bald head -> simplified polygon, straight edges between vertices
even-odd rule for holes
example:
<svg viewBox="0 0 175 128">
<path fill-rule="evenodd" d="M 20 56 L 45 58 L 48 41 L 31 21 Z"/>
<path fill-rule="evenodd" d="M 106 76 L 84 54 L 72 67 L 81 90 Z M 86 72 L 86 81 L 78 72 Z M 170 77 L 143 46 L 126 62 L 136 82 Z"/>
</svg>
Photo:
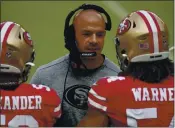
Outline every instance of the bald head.
<svg viewBox="0 0 175 128">
<path fill-rule="evenodd" d="M 73 22 L 74 26 L 76 27 L 78 25 L 82 24 L 82 22 L 94 23 L 97 22 L 102 25 L 105 26 L 105 22 L 104 18 L 100 13 L 95 10 L 91 9 L 87 9 L 89 10 L 84 10 L 75 15 Z"/>
</svg>

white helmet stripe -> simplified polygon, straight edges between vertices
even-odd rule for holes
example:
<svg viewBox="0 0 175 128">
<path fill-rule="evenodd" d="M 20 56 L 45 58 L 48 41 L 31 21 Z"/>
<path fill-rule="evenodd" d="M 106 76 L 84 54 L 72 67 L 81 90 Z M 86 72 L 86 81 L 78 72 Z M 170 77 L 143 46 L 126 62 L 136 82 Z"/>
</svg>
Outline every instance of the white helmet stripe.
<svg viewBox="0 0 175 128">
<path fill-rule="evenodd" d="M 154 50 L 154 54 L 155 53 L 159 52 L 159 45 L 158 30 L 156 24 L 151 16 L 147 11 L 142 10 L 138 11 L 143 14 L 148 21 L 150 25 L 152 31 L 153 37 Z"/>
<path fill-rule="evenodd" d="M 4 40 L 4 38 L 7 31 L 11 24 L 15 24 L 12 22 L 6 22 L 1 29 L 1 44 Z"/>
<path fill-rule="evenodd" d="M 0 35 L 1 33 L 1 40 L 0 47 L 1 53 L 2 51 L 1 55 L 2 59 L 1 57 L 1 62 L 3 62 L 4 56 L 5 55 L 2 55 L 3 52 L 2 52 L 4 47 L 5 52 L 6 50 L 6 44 L 5 44 L 7 39 L 9 35 L 11 30 L 14 26 L 15 25 L 14 22 L 4 22 L 2 23 L 1 24 L 1 30 Z"/>
</svg>

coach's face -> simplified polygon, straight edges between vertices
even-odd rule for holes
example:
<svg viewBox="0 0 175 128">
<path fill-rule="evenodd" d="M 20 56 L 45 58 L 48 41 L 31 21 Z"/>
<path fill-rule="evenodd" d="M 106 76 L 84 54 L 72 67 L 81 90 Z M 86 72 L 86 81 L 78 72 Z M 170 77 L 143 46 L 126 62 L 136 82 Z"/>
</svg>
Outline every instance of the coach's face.
<svg viewBox="0 0 175 128">
<path fill-rule="evenodd" d="M 103 17 L 100 13 L 95 11 L 96 10 L 86 10 L 82 11 L 78 14 L 75 16 L 73 24 L 74 24 L 76 40 L 77 42 L 77 46 L 80 52 L 96 52 L 97 54 L 97 56 L 102 54 L 101 53 L 104 45 L 104 40 L 106 32 L 105 29 L 105 22 Z"/>
</svg>

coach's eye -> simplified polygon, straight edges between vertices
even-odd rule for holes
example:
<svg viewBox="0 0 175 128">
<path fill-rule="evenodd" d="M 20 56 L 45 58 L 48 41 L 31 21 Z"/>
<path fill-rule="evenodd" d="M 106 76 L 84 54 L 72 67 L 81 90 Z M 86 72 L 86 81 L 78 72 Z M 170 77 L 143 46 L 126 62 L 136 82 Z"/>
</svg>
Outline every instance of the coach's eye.
<svg viewBox="0 0 175 128">
<path fill-rule="evenodd" d="M 83 35 L 87 36 L 91 34 L 88 33 L 84 33 Z"/>
<path fill-rule="evenodd" d="M 88 32 L 86 32 L 82 34 L 84 35 L 82 36 L 90 36 L 92 34 Z"/>
<path fill-rule="evenodd" d="M 97 37 L 101 37 L 105 36 L 105 32 L 99 32 L 95 35 L 97 35 Z"/>
</svg>

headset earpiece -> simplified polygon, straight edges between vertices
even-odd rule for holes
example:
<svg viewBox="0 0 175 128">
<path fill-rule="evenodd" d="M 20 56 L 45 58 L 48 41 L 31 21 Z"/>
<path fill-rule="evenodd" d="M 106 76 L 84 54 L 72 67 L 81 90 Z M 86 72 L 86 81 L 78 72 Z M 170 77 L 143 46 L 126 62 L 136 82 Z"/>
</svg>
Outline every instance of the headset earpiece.
<svg viewBox="0 0 175 128">
<path fill-rule="evenodd" d="M 70 51 L 74 48 L 75 40 L 75 33 L 73 24 L 71 25 L 70 25 L 66 31 L 66 35 L 67 35 L 65 39 L 65 47 Z"/>
</svg>

